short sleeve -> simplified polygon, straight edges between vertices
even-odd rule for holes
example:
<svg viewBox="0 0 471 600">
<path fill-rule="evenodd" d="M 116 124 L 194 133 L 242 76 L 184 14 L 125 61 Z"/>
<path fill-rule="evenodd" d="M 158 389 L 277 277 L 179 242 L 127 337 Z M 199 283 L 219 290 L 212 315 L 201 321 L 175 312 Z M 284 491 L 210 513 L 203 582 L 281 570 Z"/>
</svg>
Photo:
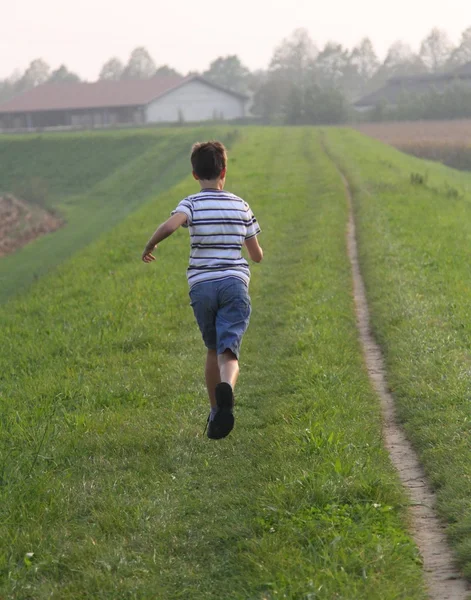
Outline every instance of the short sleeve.
<svg viewBox="0 0 471 600">
<path fill-rule="evenodd" d="M 247 229 L 245 239 L 249 239 L 258 235 L 261 231 L 257 220 L 253 214 L 253 212 L 249 209 L 247 213 L 248 218 L 247 225 Z"/>
<path fill-rule="evenodd" d="M 193 216 L 193 208 L 191 200 L 188 198 L 184 198 L 186 199 L 182 200 L 171 214 L 172 216 L 177 213 L 184 213 L 187 218 L 187 222 L 182 225 L 182 227 L 188 227 L 192 224 Z"/>
</svg>

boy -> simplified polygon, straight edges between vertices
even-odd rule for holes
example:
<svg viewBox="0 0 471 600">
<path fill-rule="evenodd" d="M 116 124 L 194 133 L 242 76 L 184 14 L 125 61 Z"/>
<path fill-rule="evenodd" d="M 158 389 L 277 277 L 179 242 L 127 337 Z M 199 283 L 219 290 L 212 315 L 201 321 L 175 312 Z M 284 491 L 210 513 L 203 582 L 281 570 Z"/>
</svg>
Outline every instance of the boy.
<svg viewBox="0 0 471 600">
<path fill-rule="evenodd" d="M 156 259 L 151 253 L 157 245 L 177 230 L 181 226 L 189 228 L 191 241 L 190 263 L 187 273 L 190 290 L 191 304 L 207 350 L 205 376 L 211 409 L 207 425 L 207 434 L 210 439 L 222 439 L 230 433 L 234 425 L 233 407 L 234 403 L 233 391 L 239 374 L 239 351 L 243 335 L 248 327 L 251 310 L 250 298 L 248 292 L 250 273 L 247 261 L 241 255 L 241 247 L 245 245 L 252 260 L 259 263 L 263 257 L 263 252 L 258 242 L 259 226 L 248 204 L 235 195 L 224 191 L 227 160 L 226 149 L 219 141 L 194 144 L 191 156 L 193 176 L 200 184 L 201 191 L 182 200 L 167 221 L 158 227 L 146 246 L 141 259 L 148 264 Z"/>
</svg>

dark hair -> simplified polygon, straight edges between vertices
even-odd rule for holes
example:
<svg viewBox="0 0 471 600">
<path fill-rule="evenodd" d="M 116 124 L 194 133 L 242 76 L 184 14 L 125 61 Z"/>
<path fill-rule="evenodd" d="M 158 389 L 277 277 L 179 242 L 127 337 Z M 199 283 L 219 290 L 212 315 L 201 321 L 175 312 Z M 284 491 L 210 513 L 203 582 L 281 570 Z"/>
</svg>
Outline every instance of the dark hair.
<svg viewBox="0 0 471 600">
<path fill-rule="evenodd" d="M 203 143 L 197 143 L 193 145 L 191 156 L 191 162 L 194 172 L 200 180 L 213 180 L 219 178 L 222 172 L 226 168 L 227 158 L 226 149 L 222 143 L 217 141 L 211 141 Z"/>
</svg>

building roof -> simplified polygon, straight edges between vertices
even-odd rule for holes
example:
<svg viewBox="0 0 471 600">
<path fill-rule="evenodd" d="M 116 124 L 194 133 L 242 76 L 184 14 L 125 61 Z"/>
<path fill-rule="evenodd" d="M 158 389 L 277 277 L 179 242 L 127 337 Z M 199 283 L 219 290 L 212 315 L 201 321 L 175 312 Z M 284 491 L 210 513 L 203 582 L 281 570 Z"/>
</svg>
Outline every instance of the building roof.
<svg viewBox="0 0 471 600">
<path fill-rule="evenodd" d="M 65 83 L 43 84 L 15 97 L 0 105 L 0 113 L 26 113 L 46 111 L 54 111 L 96 109 L 101 109 L 114 107 L 143 106 L 193 80 L 198 80 L 212 87 L 246 100 L 245 95 L 223 88 L 196 75 L 185 78 L 177 75 L 159 76 L 150 79 L 113 81 L 100 81 L 92 83 Z"/>
<path fill-rule="evenodd" d="M 396 105 L 404 94 L 409 94 L 420 95 L 429 92 L 433 89 L 441 91 L 444 90 L 455 82 L 460 82 L 465 84 L 471 86 L 471 62 L 447 73 L 431 74 L 426 74 L 415 76 L 393 77 L 381 88 L 359 99 L 354 105 L 359 108 L 375 106 L 382 102 L 392 105 Z"/>
</svg>

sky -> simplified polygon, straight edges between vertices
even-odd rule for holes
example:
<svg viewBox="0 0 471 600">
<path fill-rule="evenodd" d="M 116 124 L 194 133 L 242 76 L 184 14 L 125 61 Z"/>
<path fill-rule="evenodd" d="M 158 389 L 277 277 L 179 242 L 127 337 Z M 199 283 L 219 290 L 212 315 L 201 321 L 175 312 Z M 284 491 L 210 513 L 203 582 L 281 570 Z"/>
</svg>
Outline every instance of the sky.
<svg viewBox="0 0 471 600">
<path fill-rule="evenodd" d="M 390 2 L 371 0 L 237 0 L 233 2 L 198 0 L 109 0 L 17 0 L 13 2 L 2 2 L 1 13 L 2 27 L 0 37 L 0 77 L 5 77 L 17 69 L 24 70 L 33 59 L 42 58 L 54 68 L 64 63 L 83 78 L 91 81 L 96 79 L 103 63 L 114 55 L 125 62 L 134 47 L 146 46 L 158 66 L 166 63 L 184 73 L 193 70 L 203 71 L 216 57 L 237 54 L 250 69 L 267 67 L 275 47 L 296 28 L 306 28 L 319 47 L 332 39 L 349 48 L 354 46 L 365 36 L 369 35 L 381 59 L 394 41 L 401 39 L 417 50 L 421 41 L 433 27 L 438 26 L 447 32 L 454 43 L 458 43 L 462 31 L 471 24 L 471 3 L 467 0 L 448 0 L 444 3 L 427 0 L 396 0 Z"/>
</svg>

